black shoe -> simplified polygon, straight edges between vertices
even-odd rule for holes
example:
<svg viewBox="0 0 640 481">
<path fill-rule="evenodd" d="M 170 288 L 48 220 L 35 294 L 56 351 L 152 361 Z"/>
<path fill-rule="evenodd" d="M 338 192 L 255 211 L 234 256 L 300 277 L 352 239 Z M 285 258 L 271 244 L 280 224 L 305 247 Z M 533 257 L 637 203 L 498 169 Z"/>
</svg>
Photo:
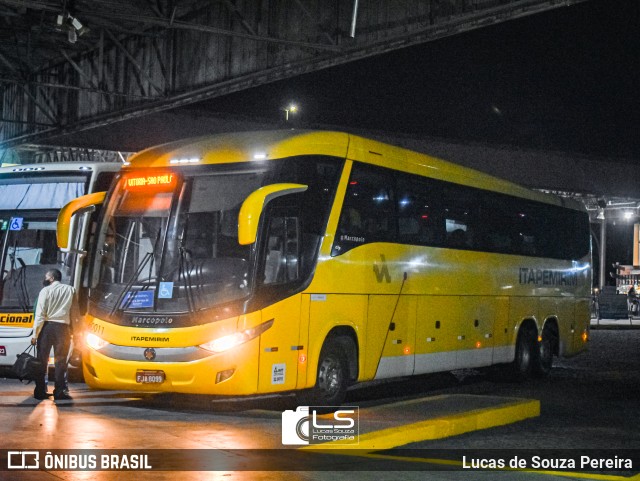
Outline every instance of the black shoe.
<svg viewBox="0 0 640 481">
<path fill-rule="evenodd" d="M 43 392 L 34 392 L 34 393 L 33 397 L 38 400 L 43 400 L 50 399 L 48 398 L 52 395 L 51 393 Z"/>
<path fill-rule="evenodd" d="M 54 393 L 54 400 L 70 400 L 74 399 L 69 395 L 69 392 L 65 390 L 60 393 Z"/>
</svg>

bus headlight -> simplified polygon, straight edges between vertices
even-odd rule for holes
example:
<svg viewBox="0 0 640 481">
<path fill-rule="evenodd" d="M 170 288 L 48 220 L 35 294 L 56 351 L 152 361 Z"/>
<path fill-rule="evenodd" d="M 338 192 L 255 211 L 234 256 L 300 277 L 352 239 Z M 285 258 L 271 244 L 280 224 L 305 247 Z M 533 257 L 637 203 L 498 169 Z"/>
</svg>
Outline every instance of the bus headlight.
<svg viewBox="0 0 640 481">
<path fill-rule="evenodd" d="M 87 333 L 85 340 L 86 345 L 91 348 L 95 350 L 99 350 L 109 343 L 98 336 L 92 333 Z"/>
<path fill-rule="evenodd" d="M 271 319 L 253 328 L 221 337 L 200 345 L 199 347 L 212 352 L 217 353 L 226 351 L 251 340 L 263 333 L 273 325 L 275 319 Z"/>
</svg>

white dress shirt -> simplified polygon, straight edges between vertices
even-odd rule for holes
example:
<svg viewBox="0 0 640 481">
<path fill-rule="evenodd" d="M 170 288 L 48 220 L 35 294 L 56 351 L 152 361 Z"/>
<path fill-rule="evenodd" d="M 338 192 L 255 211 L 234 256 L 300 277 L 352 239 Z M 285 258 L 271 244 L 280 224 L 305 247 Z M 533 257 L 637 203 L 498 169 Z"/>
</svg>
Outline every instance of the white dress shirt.
<svg viewBox="0 0 640 481">
<path fill-rule="evenodd" d="M 59 281 L 54 281 L 50 285 L 45 287 L 40 291 L 37 302 L 35 313 L 34 328 L 35 332 L 34 337 L 38 336 L 42 328 L 45 321 L 52 322 L 56 322 L 71 325 L 72 310 L 75 310 L 75 290 L 72 286 L 60 283 Z"/>
</svg>

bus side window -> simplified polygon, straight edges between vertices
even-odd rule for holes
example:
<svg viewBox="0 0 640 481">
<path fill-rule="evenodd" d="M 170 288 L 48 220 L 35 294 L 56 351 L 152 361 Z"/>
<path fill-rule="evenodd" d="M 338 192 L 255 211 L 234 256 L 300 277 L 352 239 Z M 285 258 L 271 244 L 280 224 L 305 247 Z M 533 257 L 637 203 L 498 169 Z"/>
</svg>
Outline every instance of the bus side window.
<svg viewBox="0 0 640 481">
<path fill-rule="evenodd" d="M 344 201 L 332 252 L 333 256 L 340 255 L 360 245 L 373 242 L 397 242 L 397 220 L 395 202 L 395 181 L 391 174 L 384 169 L 370 165 L 355 163 L 353 168 Z"/>
<path fill-rule="evenodd" d="M 281 284 L 296 281 L 299 277 L 299 249 L 300 227 L 298 217 L 292 216 L 273 216 L 271 220 L 267 234 L 264 269 L 264 284 Z"/>
<path fill-rule="evenodd" d="M 465 229 L 457 228 L 448 234 L 447 242 L 449 246 L 454 247 L 462 248 L 468 246 L 469 242 L 469 238 Z"/>
<path fill-rule="evenodd" d="M 115 177 L 116 172 L 105 171 L 98 174 L 94 183 L 93 188 L 93 192 L 100 192 L 108 190 L 114 177 Z"/>
<path fill-rule="evenodd" d="M 347 207 L 344 211 L 341 220 L 339 231 L 345 234 L 355 236 L 362 236 L 364 233 L 362 217 L 358 209 L 351 207 Z"/>
<path fill-rule="evenodd" d="M 399 233 L 398 239 L 401 243 L 417 245 L 436 246 L 443 246 L 446 235 L 444 213 L 444 208 L 441 204 L 442 190 L 438 183 L 432 179 L 409 176 L 403 174 L 398 177 L 398 189 L 397 202 Z"/>
</svg>

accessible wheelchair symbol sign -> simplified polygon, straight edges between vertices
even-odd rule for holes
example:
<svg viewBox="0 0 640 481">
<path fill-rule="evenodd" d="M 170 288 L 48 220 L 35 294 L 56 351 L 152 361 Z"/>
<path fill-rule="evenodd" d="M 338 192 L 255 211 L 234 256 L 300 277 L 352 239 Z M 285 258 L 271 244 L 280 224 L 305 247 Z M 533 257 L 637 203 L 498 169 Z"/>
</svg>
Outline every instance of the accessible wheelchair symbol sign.
<svg viewBox="0 0 640 481">
<path fill-rule="evenodd" d="M 19 231 L 23 229 L 24 218 L 21 218 L 15 217 L 10 219 L 10 230 L 13 231 Z"/>
<path fill-rule="evenodd" d="M 159 285 L 159 291 L 158 298 L 164 299 L 168 299 L 172 298 L 173 294 L 173 289 L 174 283 L 172 282 L 160 282 Z"/>
</svg>

